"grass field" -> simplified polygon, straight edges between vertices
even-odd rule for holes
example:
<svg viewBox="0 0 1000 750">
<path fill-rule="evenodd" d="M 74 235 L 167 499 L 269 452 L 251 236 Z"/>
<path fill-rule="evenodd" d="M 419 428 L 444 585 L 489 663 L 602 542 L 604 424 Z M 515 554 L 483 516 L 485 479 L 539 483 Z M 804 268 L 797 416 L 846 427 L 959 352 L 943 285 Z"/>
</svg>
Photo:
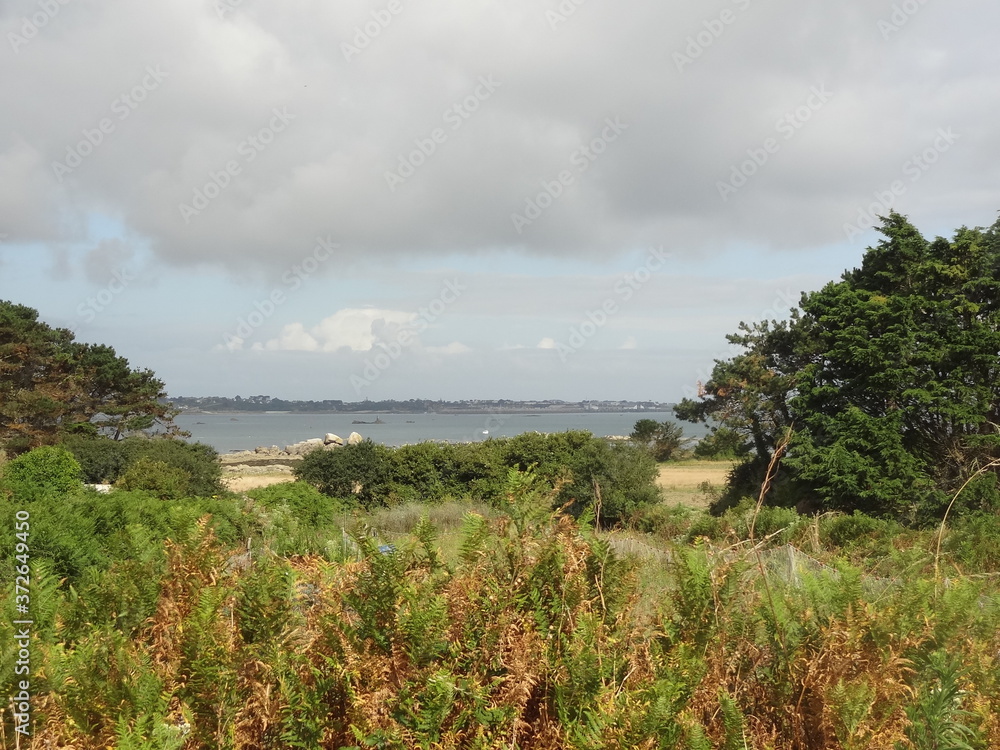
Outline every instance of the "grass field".
<svg viewBox="0 0 1000 750">
<path fill-rule="evenodd" d="M 706 509 L 712 498 L 702 488 L 706 482 L 718 490 L 723 489 L 727 475 L 734 463 L 729 461 L 686 460 L 681 462 L 673 461 L 660 464 L 658 484 L 663 493 L 665 504 L 681 504 L 700 509 Z"/>
</svg>

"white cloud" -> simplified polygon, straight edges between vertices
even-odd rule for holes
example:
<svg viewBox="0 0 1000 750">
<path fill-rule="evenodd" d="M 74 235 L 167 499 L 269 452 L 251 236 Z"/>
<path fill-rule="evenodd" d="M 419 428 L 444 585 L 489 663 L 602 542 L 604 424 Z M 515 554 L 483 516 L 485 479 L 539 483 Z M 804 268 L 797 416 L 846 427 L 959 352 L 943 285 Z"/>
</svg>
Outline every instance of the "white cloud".
<svg viewBox="0 0 1000 750">
<path fill-rule="evenodd" d="M 427 352 L 437 354 L 445 354 L 449 355 L 466 353 L 473 351 L 471 348 L 457 341 L 444 346 L 438 347 L 433 347 L 429 346 L 425 348 Z"/>
<path fill-rule="evenodd" d="M 536 346 L 536 348 L 541 349 L 552 349 L 556 348 L 556 342 L 553 338 L 549 337 L 544 337 Z"/>
<path fill-rule="evenodd" d="M 415 313 L 393 310 L 370 308 L 348 308 L 339 311 L 321 321 L 307 331 L 301 321 L 286 325 L 278 337 L 267 342 L 265 348 L 269 350 L 286 351 L 318 351 L 331 352 L 343 349 L 359 352 L 370 351 L 377 342 L 391 339 L 397 330 L 413 322 L 418 317 Z"/>
<path fill-rule="evenodd" d="M 633 336 L 628 336 L 620 348 L 623 350 L 632 350 L 637 349 L 637 339 Z"/>
</svg>

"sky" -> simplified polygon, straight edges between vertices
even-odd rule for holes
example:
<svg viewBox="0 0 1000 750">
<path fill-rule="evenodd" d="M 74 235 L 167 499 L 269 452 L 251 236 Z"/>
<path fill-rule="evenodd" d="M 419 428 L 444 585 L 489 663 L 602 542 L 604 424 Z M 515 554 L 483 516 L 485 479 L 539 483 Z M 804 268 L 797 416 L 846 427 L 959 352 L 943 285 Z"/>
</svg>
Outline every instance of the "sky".
<svg viewBox="0 0 1000 750">
<path fill-rule="evenodd" d="M 580 399 L 681 400 L 708 378 L 713 361 L 736 353 L 724 339 L 743 321 L 785 318 L 803 291 L 816 290 L 860 263 L 880 213 L 903 212 L 929 238 L 995 222 L 1000 205 L 999 7 L 994 0 L 843 0 L 726 0 L 674 2 L 659 0 L 419 0 L 172 0 L 156 3 L 92 0 L 0 0 L 0 298 L 34 307 L 48 324 L 72 329 L 81 341 L 110 344 L 135 367 L 153 369 L 172 395 L 264 395 L 292 399 Z"/>
</svg>

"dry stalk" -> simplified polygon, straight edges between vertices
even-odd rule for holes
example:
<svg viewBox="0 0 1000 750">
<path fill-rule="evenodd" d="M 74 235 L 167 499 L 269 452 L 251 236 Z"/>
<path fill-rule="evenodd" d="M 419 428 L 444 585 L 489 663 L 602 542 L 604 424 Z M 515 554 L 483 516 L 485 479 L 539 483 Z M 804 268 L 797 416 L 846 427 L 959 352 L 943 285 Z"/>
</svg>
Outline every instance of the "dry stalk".
<svg viewBox="0 0 1000 750">
<path fill-rule="evenodd" d="M 970 476 L 954 495 L 947 508 L 941 523 L 937 537 L 934 566 L 934 574 L 936 590 L 939 582 L 939 561 L 942 541 L 946 523 L 951 510 L 958 497 L 973 480 L 984 473 L 991 468 L 996 466 L 1000 466 L 1000 459 L 995 459 L 980 468 Z"/>
</svg>

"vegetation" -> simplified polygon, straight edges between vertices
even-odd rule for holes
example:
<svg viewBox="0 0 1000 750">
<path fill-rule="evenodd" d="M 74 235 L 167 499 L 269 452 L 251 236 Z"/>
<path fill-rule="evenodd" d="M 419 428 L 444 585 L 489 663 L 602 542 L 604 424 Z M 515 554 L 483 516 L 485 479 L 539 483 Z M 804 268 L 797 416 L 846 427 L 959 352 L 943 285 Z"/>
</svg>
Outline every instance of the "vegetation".
<svg viewBox="0 0 1000 750">
<path fill-rule="evenodd" d="M 996 469 L 976 474 L 1000 456 L 1000 270 L 1000 221 L 988 230 L 959 228 L 952 239 L 926 240 L 903 216 L 893 213 L 881 222 L 882 242 L 868 250 L 861 265 L 819 291 L 805 294 L 789 320 L 744 324 L 728 339 L 746 350 L 729 360 L 718 361 L 701 400 L 686 399 L 675 410 L 679 418 L 695 421 L 714 420 L 742 437 L 754 450 L 747 463 L 732 474 L 728 492 L 717 509 L 722 510 L 758 488 L 775 447 L 789 429 L 792 435 L 772 497 L 774 502 L 826 510 L 859 511 L 916 523 L 940 520 L 953 495 L 975 474 L 976 478 L 962 493 L 955 512 L 996 512 L 1000 507 Z"/>
<path fill-rule="evenodd" d="M 128 475 L 126 482 L 140 481 L 144 471 L 135 468 L 138 463 L 149 470 L 149 463 L 162 464 L 174 471 L 180 484 L 178 491 L 181 495 L 186 494 L 208 496 L 221 492 L 221 469 L 215 448 L 199 443 L 191 444 L 178 439 L 164 437 L 148 438 L 138 436 L 115 440 L 101 436 L 70 435 L 59 444 L 72 453 L 80 465 L 85 482 L 104 484 L 120 482 Z"/>
<path fill-rule="evenodd" d="M 13 568 L 15 508 L 31 512 L 33 741 L 40 746 L 159 748 L 703 748 L 987 748 L 1000 743 L 1000 689 L 995 672 L 1000 596 L 994 579 L 971 575 L 1000 561 L 969 558 L 977 534 L 998 534 L 996 523 L 975 530 L 963 520 L 946 535 L 940 577 L 926 553 L 931 532 L 907 532 L 897 524 L 860 515 L 806 518 L 786 509 L 741 506 L 718 518 L 678 511 L 651 521 L 636 554 L 617 553 L 625 536 L 592 531 L 588 511 L 578 520 L 557 510 L 559 489 L 533 471 L 510 469 L 500 491 L 507 501 L 490 510 L 464 502 L 363 511 L 300 482 L 225 497 L 163 501 L 144 491 L 93 492 L 76 483 L 62 495 L 16 496 L 0 505 L 3 569 Z M 13 586 L 0 596 L 0 647 L 13 643 Z M 789 541 L 810 554 L 789 572 Z M 758 566 L 752 539 L 762 540 L 767 564 Z M 13 660 L 5 660 L 0 683 L 9 690 Z M 3 712 L 3 737 L 13 737 L 10 713 Z"/>
<path fill-rule="evenodd" d="M 135 370 L 109 346 L 77 343 L 68 329 L 54 329 L 38 320 L 37 310 L 0 300 L 0 447 L 15 455 L 37 446 L 56 443 L 62 436 L 78 432 L 93 435 L 105 432 L 117 438 L 158 425 L 170 431 L 175 412 L 161 400 L 165 397 L 162 382 L 149 370 Z"/>
<path fill-rule="evenodd" d="M 540 479 L 560 488 L 552 501 L 577 516 L 590 509 L 599 520 L 611 523 L 623 520 L 637 508 L 660 500 L 655 483 L 657 467 L 647 452 L 630 445 L 614 444 L 580 430 L 553 434 L 528 433 L 515 437 L 458 445 L 427 443 L 392 449 L 368 441 L 332 450 L 319 449 L 307 454 L 295 471 L 297 477 L 333 497 L 355 497 L 366 509 L 404 500 L 437 501 L 464 496 L 496 506 L 507 501 L 505 487 L 510 471 L 533 471 Z"/>
<path fill-rule="evenodd" d="M 684 442 L 682 426 L 670 421 L 659 423 L 651 419 L 640 419 L 636 423 L 630 437 L 634 442 L 647 448 L 656 461 L 668 461 L 677 454 Z"/>
</svg>

